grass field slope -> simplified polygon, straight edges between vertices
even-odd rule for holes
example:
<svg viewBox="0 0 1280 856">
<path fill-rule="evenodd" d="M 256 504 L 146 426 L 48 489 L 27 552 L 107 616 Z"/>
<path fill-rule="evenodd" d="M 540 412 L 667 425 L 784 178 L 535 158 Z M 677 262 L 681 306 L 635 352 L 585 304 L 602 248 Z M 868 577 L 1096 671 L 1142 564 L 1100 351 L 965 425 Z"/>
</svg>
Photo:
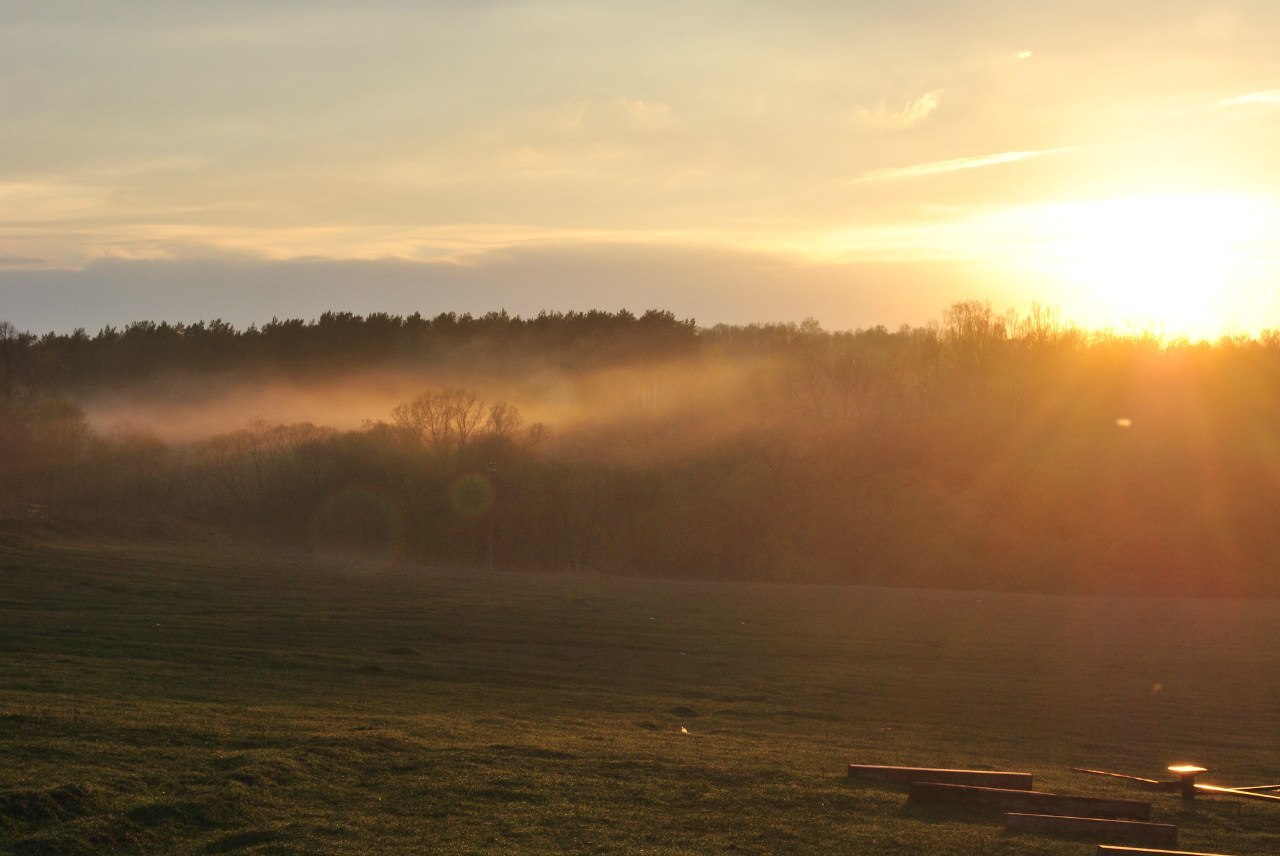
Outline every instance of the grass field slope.
<svg viewBox="0 0 1280 856">
<path fill-rule="evenodd" d="M 1030 769 L 1043 789 L 1104 796 L 1143 796 L 1126 785 L 1070 772 L 1075 765 L 1157 776 L 1169 762 L 1196 761 L 1213 770 L 1203 781 L 1233 785 L 1280 783 L 1280 604 L 1274 601 L 1122 599 L 871 588 L 700 583 L 367 564 L 215 546 L 104 543 L 47 534 L 0 542 L 0 851 L 22 854 L 133 853 L 782 853 L 1093 854 L 1091 844 L 1005 834 L 997 823 L 940 809 L 907 807 L 902 790 L 849 784 L 848 762 Z M 1172 794 L 1154 794 L 1154 820 L 1179 824 L 1184 849 L 1245 854 L 1280 853 L 1280 810 L 1264 803 L 1207 798 L 1188 808 Z"/>
</svg>

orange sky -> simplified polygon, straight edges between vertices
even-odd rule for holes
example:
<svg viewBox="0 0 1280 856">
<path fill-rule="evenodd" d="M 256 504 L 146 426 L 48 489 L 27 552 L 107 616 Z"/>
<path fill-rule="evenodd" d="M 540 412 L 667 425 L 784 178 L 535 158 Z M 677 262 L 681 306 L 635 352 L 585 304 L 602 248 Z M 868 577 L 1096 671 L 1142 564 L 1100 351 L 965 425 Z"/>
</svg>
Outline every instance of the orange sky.
<svg viewBox="0 0 1280 856">
<path fill-rule="evenodd" d="M 7 3 L 0 36 L 0 315 L 32 329 L 100 326 L 136 318 L 264 320 L 274 314 L 310 317 L 325 309 L 412 312 L 664 307 L 707 323 L 816 317 L 829 327 L 925 322 L 953 299 L 987 297 L 1002 307 L 1040 301 L 1087 325 L 1145 326 L 1194 336 L 1280 325 L 1275 286 L 1280 268 L 1280 7 L 1272 2 L 997 2 L 769 3 L 435 2 L 75 2 Z"/>
</svg>

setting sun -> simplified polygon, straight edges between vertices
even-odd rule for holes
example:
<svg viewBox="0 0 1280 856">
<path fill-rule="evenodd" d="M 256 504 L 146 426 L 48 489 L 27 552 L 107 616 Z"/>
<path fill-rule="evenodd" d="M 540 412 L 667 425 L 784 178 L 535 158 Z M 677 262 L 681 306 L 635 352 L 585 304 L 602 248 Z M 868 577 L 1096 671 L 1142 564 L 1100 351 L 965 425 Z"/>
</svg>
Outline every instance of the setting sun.
<svg viewBox="0 0 1280 856">
<path fill-rule="evenodd" d="M 1270 308 L 1271 294 L 1264 276 L 1263 240 L 1277 212 L 1256 198 L 1226 195 L 1155 195 L 1043 205 L 1033 214 L 1031 227 L 1036 236 L 1030 255 L 1030 265 L 1057 281 L 1063 307 L 1084 326 L 1149 331 L 1176 337 L 1211 338 L 1233 330 L 1253 327 L 1261 311 Z"/>
</svg>

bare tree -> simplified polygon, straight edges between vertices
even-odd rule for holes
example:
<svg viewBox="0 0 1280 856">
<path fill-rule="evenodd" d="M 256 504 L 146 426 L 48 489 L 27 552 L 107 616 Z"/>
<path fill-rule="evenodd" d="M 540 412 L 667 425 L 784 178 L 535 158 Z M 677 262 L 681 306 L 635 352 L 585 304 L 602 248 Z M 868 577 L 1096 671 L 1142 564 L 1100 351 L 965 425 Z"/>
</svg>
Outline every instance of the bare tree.
<svg viewBox="0 0 1280 856">
<path fill-rule="evenodd" d="M 523 418 L 517 408 L 505 402 L 499 402 L 489 407 L 486 423 L 487 432 L 492 436 L 507 439 L 512 438 L 523 423 Z"/>
<path fill-rule="evenodd" d="M 989 302 L 970 300 L 955 303 L 944 312 L 943 338 L 949 349 L 957 366 L 965 377 L 972 378 L 981 374 L 988 367 L 997 347 L 1007 339 L 1006 320 L 995 315 Z"/>
<path fill-rule="evenodd" d="M 449 437 L 450 425 L 442 404 L 435 392 L 426 391 L 396 406 L 391 413 L 393 423 L 400 429 L 411 443 L 436 448 L 442 447 Z"/>
<path fill-rule="evenodd" d="M 442 395 L 457 448 L 464 448 L 472 438 L 485 415 L 485 406 L 474 391 L 459 388 L 445 391 Z"/>
<path fill-rule="evenodd" d="M 410 400 L 396 406 L 391 413 L 392 421 L 411 443 L 440 451 L 464 447 L 469 443 L 480 426 L 486 414 L 484 405 L 475 392 L 459 388 L 437 391 L 424 391 Z"/>
<path fill-rule="evenodd" d="M 28 338 L 19 332 L 11 322 L 0 320 L 0 403 L 8 403 L 12 401 L 20 353 L 25 348 Z"/>
</svg>

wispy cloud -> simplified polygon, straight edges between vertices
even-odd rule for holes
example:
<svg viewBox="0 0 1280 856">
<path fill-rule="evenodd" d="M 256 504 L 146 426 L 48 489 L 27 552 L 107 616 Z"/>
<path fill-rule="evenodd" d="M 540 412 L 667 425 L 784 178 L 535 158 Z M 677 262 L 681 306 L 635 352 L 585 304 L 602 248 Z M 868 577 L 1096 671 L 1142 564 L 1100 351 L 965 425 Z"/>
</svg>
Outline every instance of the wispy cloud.
<svg viewBox="0 0 1280 856">
<path fill-rule="evenodd" d="M 1251 106 L 1280 107 L 1280 89 L 1275 89 L 1251 93 L 1221 100 L 1217 103 L 1217 107 L 1244 107 Z"/>
<path fill-rule="evenodd" d="M 1055 148 L 1042 150 L 1005 152 L 996 154 L 942 160 L 897 167 L 890 167 L 869 171 L 855 178 L 854 182 L 868 182 L 920 177 L 1011 163 L 1037 157 L 1068 152 L 1070 148 Z"/>
<path fill-rule="evenodd" d="M 908 103 L 899 110 L 891 112 L 883 102 L 874 109 L 859 107 L 856 112 L 857 118 L 869 126 L 881 130 L 904 130 L 912 127 L 923 121 L 939 107 L 943 90 L 939 89 L 927 92 Z"/>
</svg>

